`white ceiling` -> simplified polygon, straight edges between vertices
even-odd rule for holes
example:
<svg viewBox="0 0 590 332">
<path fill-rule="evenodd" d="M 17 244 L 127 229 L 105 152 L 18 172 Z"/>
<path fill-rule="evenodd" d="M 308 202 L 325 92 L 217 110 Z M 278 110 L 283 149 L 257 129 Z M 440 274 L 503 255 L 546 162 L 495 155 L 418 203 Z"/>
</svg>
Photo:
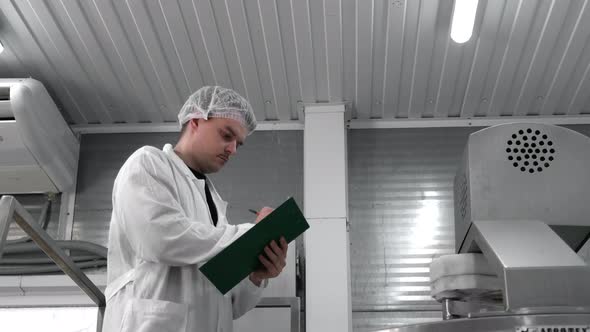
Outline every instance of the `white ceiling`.
<svg viewBox="0 0 590 332">
<path fill-rule="evenodd" d="M 236 89 L 251 101 L 259 120 L 289 122 L 296 121 L 303 103 L 330 102 L 348 102 L 354 120 L 379 120 L 519 116 L 582 116 L 590 113 L 590 12 L 588 0 L 480 0 L 473 38 L 465 44 L 456 44 L 448 37 L 453 1 L 449 0 L 136 0 L 0 0 L 0 40 L 6 48 L 0 56 L 0 77 L 34 77 L 45 84 L 68 121 L 73 124 L 153 123 L 158 124 L 174 122 L 179 108 L 190 93 L 203 85 L 218 84 Z"/>
</svg>

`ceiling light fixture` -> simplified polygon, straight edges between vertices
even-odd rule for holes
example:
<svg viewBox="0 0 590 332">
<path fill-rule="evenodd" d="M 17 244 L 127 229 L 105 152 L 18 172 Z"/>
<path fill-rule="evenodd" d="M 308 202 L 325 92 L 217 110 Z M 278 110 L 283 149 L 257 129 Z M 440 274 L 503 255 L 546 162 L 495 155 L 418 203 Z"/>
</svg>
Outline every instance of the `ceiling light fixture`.
<svg viewBox="0 0 590 332">
<path fill-rule="evenodd" d="M 479 0 L 455 0 L 451 29 L 451 38 L 457 43 L 465 43 L 471 38 L 473 30 L 475 17 Z"/>
</svg>

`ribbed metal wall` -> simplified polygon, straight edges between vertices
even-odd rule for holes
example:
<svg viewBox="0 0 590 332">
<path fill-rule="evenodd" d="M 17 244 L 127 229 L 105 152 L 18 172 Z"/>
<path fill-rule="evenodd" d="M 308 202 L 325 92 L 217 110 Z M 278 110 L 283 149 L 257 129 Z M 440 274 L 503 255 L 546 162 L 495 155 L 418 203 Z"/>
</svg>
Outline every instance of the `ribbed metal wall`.
<svg viewBox="0 0 590 332">
<path fill-rule="evenodd" d="M 475 129 L 471 128 L 433 128 L 429 129 L 409 129 L 353 130 L 349 132 L 349 207 L 350 225 L 353 321 L 356 330 L 366 330 L 441 318 L 440 305 L 430 299 L 429 274 L 429 265 L 432 259 L 438 255 L 454 253 L 453 204 L 453 180 L 467 137 Z M 417 311 L 403 314 L 399 311 Z"/>
<path fill-rule="evenodd" d="M 375 331 L 381 329 L 406 325 L 410 325 L 433 321 L 437 321 L 441 320 L 441 311 L 412 311 L 394 312 L 388 311 L 364 312 L 353 311 L 352 315 L 353 323 L 353 331 L 358 332 L 364 332 Z"/>
<path fill-rule="evenodd" d="M 284 201 L 288 196 L 292 196 L 302 205 L 303 181 L 303 136 L 301 131 L 264 131 L 252 133 L 238 153 L 220 173 L 211 176 L 217 189 L 228 204 L 228 217 L 231 223 L 251 222 L 255 218 L 247 209 L 258 209 L 264 205 L 276 206 Z M 108 230 L 112 207 L 111 198 L 113 183 L 118 171 L 129 155 L 141 146 L 150 145 L 160 148 L 166 143 L 175 143 L 178 135 L 167 133 L 153 133 L 149 134 L 103 134 L 83 135 L 82 139 L 73 230 L 73 239 L 88 241 L 107 246 Z"/>
<path fill-rule="evenodd" d="M 454 232 L 453 179 L 469 134 L 480 128 L 431 128 L 419 129 L 350 130 L 348 138 L 349 150 L 349 201 L 351 252 L 353 319 L 355 331 L 364 331 L 385 327 L 441 319 L 440 305 L 431 300 L 429 282 L 429 265 L 433 258 L 445 254 L 454 253 Z M 571 126 L 570 128 L 590 136 L 590 126 Z M 590 251 L 586 246 L 580 255 L 587 258 Z"/>
<path fill-rule="evenodd" d="M 44 206 L 47 200 L 47 196 L 43 194 L 22 194 L 18 195 L 13 195 L 22 206 L 31 214 L 34 219 L 38 221 Z M 56 238 L 59 220 L 60 206 L 60 196 L 58 193 L 53 200 L 51 207 L 49 221 L 46 229 L 50 236 Z M 24 231 L 13 221 L 10 225 L 9 229 L 8 238 L 9 240 L 22 237 L 26 235 Z"/>
<path fill-rule="evenodd" d="M 433 257 L 454 252 L 453 203 L 453 178 L 469 134 L 479 128 L 431 128 L 415 129 L 350 130 L 348 138 L 349 152 L 349 200 L 353 313 L 354 331 L 368 331 L 379 328 L 441 319 L 440 305 L 430 300 L 428 278 L 429 264 Z M 235 159 L 220 173 L 213 177 L 218 189 L 229 203 L 229 219 L 235 223 L 251 220 L 247 208 L 257 208 L 264 204 L 274 206 L 292 193 L 298 202 L 302 202 L 303 150 L 302 132 L 283 131 L 279 132 L 257 132 L 252 135 Z M 125 160 L 135 149 L 147 144 L 161 147 L 164 143 L 176 141 L 176 134 L 134 134 L 100 135 L 83 135 L 81 150 L 74 227 L 74 238 L 106 245 L 108 224 L 110 219 L 112 184 L 118 170 Z M 575 130 L 590 136 L 590 126 L 570 126 Z M 588 260 L 590 249 L 587 245 L 580 254 Z"/>
</svg>

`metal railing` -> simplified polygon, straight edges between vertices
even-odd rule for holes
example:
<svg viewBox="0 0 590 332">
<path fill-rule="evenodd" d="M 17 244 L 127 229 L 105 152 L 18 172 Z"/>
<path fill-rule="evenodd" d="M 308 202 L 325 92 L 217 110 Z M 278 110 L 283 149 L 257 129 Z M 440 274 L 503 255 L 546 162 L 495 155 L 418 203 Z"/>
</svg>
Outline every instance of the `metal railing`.
<svg viewBox="0 0 590 332">
<path fill-rule="evenodd" d="M 20 227 L 60 268 L 63 272 L 71 278 L 90 298 L 98 307 L 98 314 L 97 331 L 101 332 L 106 302 L 105 297 L 101 290 L 78 268 L 70 257 L 64 252 L 41 226 L 24 208 L 13 196 L 5 195 L 0 198 L 0 258 L 2 254 L 5 245 L 10 223 L 13 219 Z"/>
<path fill-rule="evenodd" d="M 64 252 L 41 226 L 24 208 L 13 196 L 5 195 L 0 198 L 0 259 L 6 242 L 10 223 L 13 219 L 25 232 L 61 269 L 68 276 L 83 290 L 98 307 L 98 311 L 97 332 L 102 331 L 102 325 L 106 303 L 105 297 L 101 290 L 78 268 L 70 257 Z M 298 297 L 266 297 L 261 299 L 256 308 L 290 308 L 290 332 L 299 332 L 301 323 L 300 300 Z"/>
</svg>

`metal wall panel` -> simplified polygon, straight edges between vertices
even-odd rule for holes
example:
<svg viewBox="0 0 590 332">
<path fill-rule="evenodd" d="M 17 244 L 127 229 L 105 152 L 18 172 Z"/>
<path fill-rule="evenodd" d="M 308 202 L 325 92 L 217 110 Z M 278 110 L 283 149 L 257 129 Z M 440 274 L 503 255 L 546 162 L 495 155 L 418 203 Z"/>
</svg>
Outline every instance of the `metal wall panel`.
<svg viewBox="0 0 590 332">
<path fill-rule="evenodd" d="M 440 311 L 423 311 L 419 312 L 353 312 L 352 316 L 353 320 L 353 330 L 356 332 L 365 332 L 388 328 L 421 323 L 441 320 L 442 315 Z"/>
<path fill-rule="evenodd" d="M 43 194 L 21 194 L 17 195 L 13 195 L 18 201 L 31 215 L 34 219 L 38 221 L 44 206 L 47 200 L 47 196 Z M 58 193 L 53 200 L 51 207 L 49 221 L 46 229 L 49 235 L 56 239 L 59 220 L 60 206 L 60 196 Z M 27 234 L 13 221 L 12 221 L 9 228 L 7 239 L 12 240 L 25 236 Z"/>
<path fill-rule="evenodd" d="M 437 256 L 454 253 L 453 179 L 469 134 L 480 128 L 430 128 L 426 129 L 403 129 L 353 130 L 349 132 L 349 207 L 350 229 L 353 318 L 355 330 L 363 331 L 367 329 L 431 320 L 439 317 L 440 305 L 430 298 L 429 275 L 429 263 Z M 586 135 L 590 135 L 590 126 L 568 126 Z M 579 253 L 590 262 L 590 249 L 588 245 Z"/>
<path fill-rule="evenodd" d="M 276 206 L 284 201 L 288 196 L 293 196 L 303 209 L 303 137 L 301 131 L 266 131 L 253 133 L 227 166 L 220 173 L 210 176 L 224 200 L 228 201 L 228 217 L 231 223 L 253 222 L 254 217 L 247 209 L 258 209 L 264 206 Z M 83 135 L 82 139 L 73 229 L 73 239 L 88 241 L 107 246 L 108 230 L 112 208 L 111 197 L 113 183 L 118 171 L 129 155 L 141 146 L 150 145 L 160 148 L 167 143 L 176 143 L 178 134 L 159 133 L 155 134 L 103 134 Z"/>
<path fill-rule="evenodd" d="M 228 201 L 228 218 L 231 224 L 236 224 L 255 221 L 255 216 L 247 209 L 259 209 L 264 206 L 275 207 L 292 195 L 303 210 L 303 136 L 301 131 L 263 131 L 252 133 L 238 152 L 221 172 L 210 176 L 217 189 L 224 200 Z M 115 178 L 120 168 L 128 157 L 137 149 L 145 145 L 149 145 L 161 148 L 167 143 L 175 143 L 179 134 L 158 133 L 154 134 L 95 134 L 82 136 L 73 230 L 73 239 L 89 241 L 108 247 L 108 232 L 112 209 L 112 189 Z M 292 263 L 301 251 L 302 241 L 298 240 L 289 247 L 299 249 L 289 251 L 289 264 L 278 278 L 273 280 L 265 291 L 265 296 L 294 296 L 297 291 L 297 277 L 296 264 Z"/>
</svg>

